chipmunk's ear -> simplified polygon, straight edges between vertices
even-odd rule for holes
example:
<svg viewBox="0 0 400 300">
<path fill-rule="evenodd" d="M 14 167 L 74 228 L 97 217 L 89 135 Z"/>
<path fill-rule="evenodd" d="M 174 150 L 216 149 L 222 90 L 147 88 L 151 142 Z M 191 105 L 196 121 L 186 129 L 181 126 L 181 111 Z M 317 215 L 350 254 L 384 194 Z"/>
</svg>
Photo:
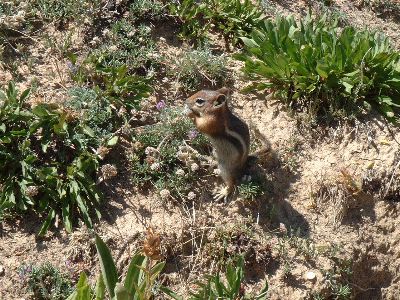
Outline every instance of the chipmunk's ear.
<svg viewBox="0 0 400 300">
<path fill-rule="evenodd" d="M 218 90 L 217 91 L 218 93 L 223 94 L 224 94 L 228 99 L 231 94 L 231 90 L 229 88 L 223 87 Z"/>
<path fill-rule="evenodd" d="M 219 107 L 223 106 L 226 102 L 227 98 L 225 94 L 219 94 L 217 97 L 216 101 L 214 103 L 214 107 Z"/>
</svg>

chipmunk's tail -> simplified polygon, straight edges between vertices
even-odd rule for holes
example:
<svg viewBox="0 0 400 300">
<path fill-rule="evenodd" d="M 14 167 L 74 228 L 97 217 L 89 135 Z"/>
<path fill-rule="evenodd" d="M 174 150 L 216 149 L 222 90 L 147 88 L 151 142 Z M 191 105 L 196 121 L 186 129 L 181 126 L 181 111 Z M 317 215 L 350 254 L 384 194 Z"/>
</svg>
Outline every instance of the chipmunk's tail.
<svg viewBox="0 0 400 300">
<path fill-rule="evenodd" d="M 259 159 L 271 151 L 271 145 L 268 139 L 261 133 L 257 127 L 252 124 L 250 124 L 250 125 L 255 136 L 262 142 L 262 146 L 261 149 L 249 154 L 248 157 L 246 164 L 248 168 L 249 167 L 255 164 Z"/>
</svg>

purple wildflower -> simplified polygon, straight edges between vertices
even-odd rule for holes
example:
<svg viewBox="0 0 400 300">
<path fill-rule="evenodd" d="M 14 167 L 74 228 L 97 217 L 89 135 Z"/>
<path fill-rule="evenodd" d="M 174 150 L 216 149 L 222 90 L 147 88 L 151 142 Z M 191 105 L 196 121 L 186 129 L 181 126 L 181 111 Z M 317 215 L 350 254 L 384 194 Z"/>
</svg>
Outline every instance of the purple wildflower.
<svg viewBox="0 0 400 300">
<path fill-rule="evenodd" d="M 73 63 L 71 61 L 67 61 L 67 63 L 66 63 L 68 68 L 72 74 L 76 74 L 78 70 L 77 66 Z"/>
<path fill-rule="evenodd" d="M 164 100 L 162 100 L 156 104 L 156 108 L 159 110 L 161 110 L 165 108 L 166 104 Z"/>
<path fill-rule="evenodd" d="M 32 272 L 32 265 L 30 264 L 28 265 L 24 264 L 19 268 L 18 272 L 19 278 L 23 281 L 24 281 L 29 277 Z"/>
<path fill-rule="evenodd" d="M 194 130 L 190 130 L 187 135 L 190 140 L 192 140 L 196 138 L 198 134 L 198 131 Z"/>
</svg>

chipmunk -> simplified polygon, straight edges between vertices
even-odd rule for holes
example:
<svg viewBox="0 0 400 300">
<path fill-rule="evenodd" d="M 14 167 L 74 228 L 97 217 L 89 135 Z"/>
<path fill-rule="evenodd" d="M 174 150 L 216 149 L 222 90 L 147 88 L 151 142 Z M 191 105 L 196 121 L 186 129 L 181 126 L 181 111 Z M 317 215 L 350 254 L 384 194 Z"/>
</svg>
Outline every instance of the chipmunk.
<svg viewBox="0 0 400 300">
<path fill-rule="evenodd" d="M 192 119 L 198 130 L 206 135 L 214 148 L 221 177 L 227 186 L 214 194 L 214 200 L 226 200 L 233 194 L 246 166 L 249 157 L 250 139 L 249 129 L 246 123 L 232 113 L 228 107 L 228 99 L 230 95 L 230 90 L 225 87 L 215 91 L 209 90 L 201 90 L 190 97 L 186 100 L 184 111 L 186 115 Z"/>
</svg>

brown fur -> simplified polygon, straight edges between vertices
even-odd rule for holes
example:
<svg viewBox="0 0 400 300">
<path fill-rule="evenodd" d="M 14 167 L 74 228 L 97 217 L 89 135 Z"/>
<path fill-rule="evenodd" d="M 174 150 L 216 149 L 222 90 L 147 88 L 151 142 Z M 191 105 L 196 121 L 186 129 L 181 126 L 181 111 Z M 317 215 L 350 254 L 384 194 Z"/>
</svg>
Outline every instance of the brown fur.
<svg viewBox="0 0 400 300">
<path fill-rule="evenodd" d="M 192 118 L 198 130 L 207 135 L 215 149 L 221 176 L 227 186 L 227 193 L 231 193 L 234 189 L 243 171 L 248 157 L 250 138 L 248 126 L 231 112 L 228 106 L 229 91 L 226 87 L 215 91 L 203 90 L 196 93 L 186 100 L 186 105 L 187 115 Z"/>
</svg>

